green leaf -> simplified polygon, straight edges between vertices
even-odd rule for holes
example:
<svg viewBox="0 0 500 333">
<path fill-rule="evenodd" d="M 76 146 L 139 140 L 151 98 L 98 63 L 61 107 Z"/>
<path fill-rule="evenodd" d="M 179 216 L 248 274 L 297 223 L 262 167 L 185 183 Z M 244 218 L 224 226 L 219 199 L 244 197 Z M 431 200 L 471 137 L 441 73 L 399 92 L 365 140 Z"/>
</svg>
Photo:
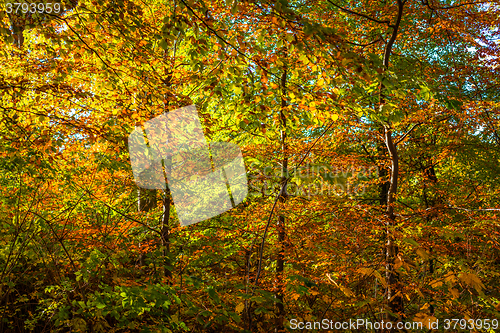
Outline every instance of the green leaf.
<svg viewBox="0 0 500 333">
<path fill-rule="evenodd" d="M 420 95 L 425 101 L 428 101 L 430 99 L 431 95 L 430 89 L 426 86 L 421 86 Z"/>
<path fill-rule="evenodd" d="M 408 244 L 412 245 L 416 247 L 420 247 L 420 244 L 415 241 L 414 239 L 410 238 L 405 238 L 402 240 Z"/>
<path fill-rule="evenodd" d="M 208 291 L 209 296 L 215 301 L 218 303 L 220 303 L 220 299 L 216 292 L 213 288 L 214 287 L 209 287 L 207 291 Z"/>
<path fill-rule="evenodd" d="M 165 39 L 162 39 L 159 43 L 158 45 L 165 50 L 169 49 L 168 48 L 168 44 Z"/>
</svg>

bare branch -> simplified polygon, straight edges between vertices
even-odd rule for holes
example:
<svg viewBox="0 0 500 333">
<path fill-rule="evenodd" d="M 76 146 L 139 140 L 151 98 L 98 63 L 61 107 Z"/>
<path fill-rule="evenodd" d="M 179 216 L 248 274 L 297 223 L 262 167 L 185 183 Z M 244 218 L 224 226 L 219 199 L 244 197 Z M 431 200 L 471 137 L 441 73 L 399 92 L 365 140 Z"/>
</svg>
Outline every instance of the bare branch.
<svg viewBox="0 0 500 333">
<path fill-rule="evenodd" d="M 379 20 L 371 17 L 365 14 L 356 12 L 345 8 L 340 6 L 336 4 L 330 0 L 327 1 L 335 7 L 345 12 L 362 17 L 377 23 L 381 24 L 385 24 L 389 25 L 391 21 L 387 20 Z"/>
<path fill-rule="evenodd" d="M 422 0 L 422 5 L 424 5 L 428 7 L 429 9 L 434 10 L 446 10 L 453 9 L 469 5 L 486 4 L 490 2 L 491 1 L 486 1 L 468 2 L 451 6 L 443 7 L 435 7 L 430 5 L 428 0 Z"/>
<path fill-rule="evenodd" d="M 416 127 L 422 124 L 423 123 L 416 123 L 418 124 L 414 124 L 400 139 L 395 142 L 395 146 L 396 145 L 403 141 Z"/>
</svg>

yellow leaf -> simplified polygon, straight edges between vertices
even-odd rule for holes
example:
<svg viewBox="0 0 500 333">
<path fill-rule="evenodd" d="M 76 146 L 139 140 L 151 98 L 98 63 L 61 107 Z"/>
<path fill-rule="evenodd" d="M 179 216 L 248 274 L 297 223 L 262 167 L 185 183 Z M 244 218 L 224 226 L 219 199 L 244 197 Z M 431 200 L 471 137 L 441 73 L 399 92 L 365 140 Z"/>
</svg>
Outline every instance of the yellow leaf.
<svg viewBox="0 0 500 333">
<path fill-rule="evenodd" d="M 429 308 L 431 306 L 427 303 L 426 303 L 419 309 L 421 310 L 425 310 Z"/>
<path fill-rule="evenodd" d="M 399 296 L 402 297 L 402 295 L 400 291 L 397 292 L 397 293 L 390 298 L 389 302 L 393 301 L 395 298 Z"/>
<path fill-rule="evenodd" d="M 443 284 L 441 280 L 439 279 L 437 279 L 432 281 L 431 280 L 430 285 L 431 287 L 435 288 L 439 287 Z"/>
<path fill-rule="evenodd" d="M 356 295 L 347 287 L 345 287 L 341 285 L 339 285 L 339 287 L 346 296 L 350 297 L 354 297 Z"/>
<path fill-rule="evenodd" d="M 240 303 L 236 306 L 235 310 L 236 312 L 241 313 L 243 310 L 245 306 L 244 307 L 244 303 Z"/>
<path fill-rule="evenodd" d="M 450 272 L 450 273 L 447 274 L 444 279 L 445 279 L 446 283 L 447 282 L 453 283 L 452 284 L 457 282 L 457 278 L 454 274 Z"/>
<path fill-rule="evenodd" d="M 396 269 L 396 270 L 403 266 L 403 264 L 399 257 L 395 259 L 394 264 L 394 269 Z"/>
<path fill-rule="evenodd" d="M 362 274 L 365 275 L 369 275 L 373 274 L 373 269 L 369 268 L 362 267 L 357 270 L 357 271 Z"/>
<path fill-rule="evenodd" d="M 381 283 L 384 287 L 387 287 L 387 284 L 385 278 L 377 271 L 373 269 L 369 268 L 359 268 L 358 271 L 364 275 L 368 275 L 369 276 L 374 275 Z"/>
<path fill-rule="evenodd" d="M 271 88 L 273 89 L 277 89 L 279 86 L 275 83 L 270 83 Z"/>
<path fill-rule="evenodd" d="M 422 248 L 418 248 L 416 251 L 416 252 L 422 259 L 426 260 L 430 258 L 430 255 Z"/>
<path fill-rule="evenodd" d="M 476 290 L 479 294 L 483 288 L 485 288 L 484 284 L 481 281 L 477 275 L 473 273 L 462 273 L 459 275 L 459 279 L 470 286 L 476 289 Z"/>
<path fill-rule="evenodd" d="M 450 291 L 451 295 L 452 293 L 453 299 L 454 299 L 458 298 L 460 294 L 458 290 L 454 288 L 450 289 Z"/>
</svg>

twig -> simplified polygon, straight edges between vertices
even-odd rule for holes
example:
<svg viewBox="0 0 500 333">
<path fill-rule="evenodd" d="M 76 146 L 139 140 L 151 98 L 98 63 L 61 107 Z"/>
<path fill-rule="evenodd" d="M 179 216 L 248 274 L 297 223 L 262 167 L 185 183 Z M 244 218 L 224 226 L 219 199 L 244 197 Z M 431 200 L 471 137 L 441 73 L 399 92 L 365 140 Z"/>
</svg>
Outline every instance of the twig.
<svg viewBox="0 0 500 333">
<path fill-rule="evenodd" d="M 396 145 L 403 141 L 416 127 L 422 124 L 423 123 L 418 123 L 416 124 L 410 128 L 411 129 L 407 131 L 400 139 L 395 142 L 395 146 Z"/>
<path fill-rule="evenodd" d="M 287 184 L 290 177 L 284 178 L 284 181 L 278 194 L 277 194 L 269 216 L 267 224 L 265 229 L 260 248 L 258 267 L 256 278 L 254 284 L 257 285 L 260 276 L 263 254 L 264 247 L 268 229 L 270 225 L 276 204 L 282 193 L 286 193 L 284 190 Z M 313 143 L 309 148 L 304 156 L 300 161 L 296 167 L 297 168 L 303 163 L 305 159 L 308 155 L 317 142 L 330 128 L 334 122 L 333 120 L 329 125 Z"/>
</svg>

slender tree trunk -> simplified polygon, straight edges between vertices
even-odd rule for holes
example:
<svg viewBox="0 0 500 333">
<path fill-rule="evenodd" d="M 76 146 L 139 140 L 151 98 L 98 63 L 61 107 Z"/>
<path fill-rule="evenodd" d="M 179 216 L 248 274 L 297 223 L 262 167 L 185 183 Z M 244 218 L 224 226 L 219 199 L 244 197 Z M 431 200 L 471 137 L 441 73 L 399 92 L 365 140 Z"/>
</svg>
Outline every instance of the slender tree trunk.
<svg viewBox="0 0 500 333">
<path fill-rule="evenodd" d="M 165 184 L 166 188 L 163 192 L 163 198 L 162 203 L 163 207 L 163 211 L 161 223 L 161 248 L 163 268 L 163 275 L 167 278 L 168 282 L 166 283 L 171 284 L 172 273 L 170 269 L 171 264 L 170 259 L 170 225 L 169 227 L 170 212 L 172 201 L 171 193 L 169 188 L 168 183 L 167 175 L 170 174 L 172 163 L 172 156 L 168 156 L 163 162 L 163 171 L 165 180 Z M 168 124 L 166 124 L 166 133 L 170 134 L 168 128 Z M 165 110 L 167 107 L 169 102 L 165 102 Z"/>
<path fill-rule="evenodd" d="M 169 257 L 170 251 L 170 232 L 169 223 L 171 203 L 171 198 L 170 191 L 167 184 L 166 190 L 162 193 L 164 193 L 163 200 L 163 212 L 161 226 L 161 242 L 163 262 L 164 275 L 168 280 L 169 285 L 171 283 L 172 273 L 170 269 L 170 261 Z"/>
<path fill-rule="evenodd" d="M 172 204 L 172 200 L 167 177 L 171 170 L 172 160 L 172 156 L 168 156 L 164 161 L 163 167 L 164 171 L 166 189 L 163 192 L 163 213 L 161 225 L 161 241 L 164 275 L 167 279 L 169 284 L 171 283 L 172 273 L 170 269 L 171 264 L 170 259 L 170 228 L 169 226 L 170 210 Z M 167 76 L 163 81 L 166 87 L 170 89 L 172 85 L 172 72 L 174 68 L 175 54 L 175 46 L 174 48 L 174 57 L 172 61 L 171 69 L 168 71 Z M 168 96 L 164 96 L 164 112 L 167 112 L 169 104 Z M 168 128 L 168 124 L 166 124 L 166 132 L 169 137 L 164 139 L 171 140 L 170 136 L 170 132 Z M 168 56 L 168 50 L 164 50 L 164 57 L 166 61 Z"/>
<path fill-rule="evenodd" d="M 423 166 L 423 174 L 430 180 L 432 184 L 436 184 L 438 181 L 432 161 L 429 167 Z M 426 195 L 427 188 L 426 184 L 427 180 L 426 181 L 424 177 L 424 196 L 425 208 L 427 209 L 435 206 L 437 201 L 435 197 L 431 197 L 429 201 L 427 198 L 427 193 Z M 431 256 L 428 261 L 428 272 L 431 277 L 434 273 L 434 260 L 432 256 L 433 247 L 429 247 L 429 252 Z M 431 293 L 429 300 L 429 313 L 434 316 L 434 299 Z M 426 218 L 428 224 L 434 217 L 434 215 L 427 215 Z"/>
<path fill-rule="evenodd" d="M 389 187 L 386 196 L 381 196 L 381 201 L 386 199 L 386 208 L 385 212 L 386 218 L 386 242 L 385 246 L 386 264 L 385 268 L 387 285 L 386 292 L 386 297 L 388 304 L 390 313 L 388 317 L 392 322 L 404 317 L 403 297 L 398 274 L 394 267 L 395 260 L 399 251 L 395 241 L 394 231 L 396 216 L 394 212 L 395 197 L 398 189 L 399 159 L 397 148 L 393 138 L 392 127 L 389 121 L 383 126 L 384 142 L 391 162 Z M 397 0 L 398 10 L 395 24 L 391 25 L 392 33 L 384 51 L 383 60 L 384 70 L 389 69 L 389 61 L 393 46 L 396 40 L 403 13 L 403 8 L 404 4 L 403 0 Z M 386 102 L 384 92 L 385 87 L 382 83 L 380 87 L 380 94 L 379 107 L 382 109 Z"/>
<path fill-rule="evenodd" d="M 438 181 L 434 168 L 434 167 L 431 162 L 430 168 L 429 166 L 428 171 L 428 178 L 433 182 L 431 183 L 436 184 Z M 430 246 L 429 251 L 431 257 L 429 259 L 429 274 L 431 277 L 434 273 L 434 260 L 432 257 L 433 248 L 431 247 Z M 434 307 L 434 299 L 432 295 L 433 294 L 431 294 L 429 302 L 430 305 L 429 310 L 430 314 L 433 315 L 435 310 Z M 430 204 L 431 206 L 435 206 L 438 201 L 440 201 L 440 200 L 433 197 L 431 200 Z M 427 216 L 429 222 L 432 218 L 431 216 Z M 428 208 L 430 207 L 426 207 L 426 209 Z"/>
<path fill-rule="evenodd" d="M 392 320 L 399 318 L 399 315 L 403 315 L 403 298 L 401 292 L 401 287 L 399 284 L 399 277 L 394 267 L 394 262 L 398 252 L 398 248 L 395 242 L 394 236 L 395 218 L 394 209 L 395 197 L 398 187 L 399 161 L 398 151 L 393 141 L 391 130 L 387 127 L 385 127 L 385 139 L 391 162 L 390 183 L 387 198 L 387 203 L 386 214 L 388 222 L 386 231 L 387 235 L 386 250 L 386 263 L 387 297 L 391 313 L 397 314 L 397 316 L 390 316 Z"/>
<path fill-rule="evenodd" d="M 378 165 L 378 176 L 381 181 L 379 188 L 379 200 L 380 206 L 385 207 L 387 204 L 387 197 L 389 189 L 390 183 L 388 179 L 388 173 L 386 169 L 385 169 L 383 165 Z M 377 143 L 378 158 L 382 161 L 386 159 L 386 149 L 382 143 Z"/>
<path fill-rule="evenodd" d="M 285 314 L 283 301 L 284 279 L 284 266 L 285 256 L 284 258 L 286 233 L 285 224 L 285 216 L 279 214 L 277 223 L 278 241 L 278 254 L 276 264 L 276 279 L 277 291 L 275 295 L 280 302 L 276 304 L 276 323 L 275 332 L 284 331 L 284 320 Z M 282 128 L 281 131 L 281 149 L 283 154 L 281 175 L 281 191 L 279 199 L 282 207 L 284 205 L 287 199 L 287 193 L 286 186 L 288 171 L 288 161 L 286 135 L 286 117 L 284 113 L 286 105 L 285 95 L 286 93 L 286 86 L 287 72 L 284 68 L 281 78 L 281 104 L 280 119 Z"/>
</svg>

